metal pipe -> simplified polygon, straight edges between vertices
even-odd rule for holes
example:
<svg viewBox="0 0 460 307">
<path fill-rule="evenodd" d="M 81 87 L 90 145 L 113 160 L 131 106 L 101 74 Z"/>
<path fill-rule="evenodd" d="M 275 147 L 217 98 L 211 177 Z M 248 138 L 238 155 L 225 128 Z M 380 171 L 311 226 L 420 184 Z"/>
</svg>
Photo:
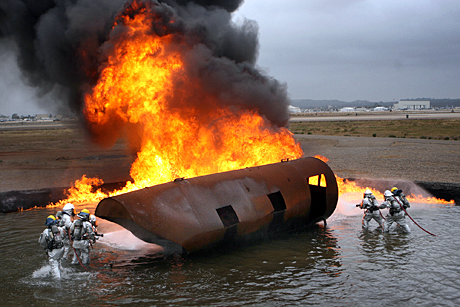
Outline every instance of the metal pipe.
<svg viewBox="0 0 460 307">
<path fill-rule="evenodd" d="M 167 253 L 195 252 L 212 247 L 218 244 L 229 244 L 233 241 L 271 232 L 289 230 L 308 226 L 328 218 L 336 208 L 338 197 L 337 183 L 334 174 L 327 164 L 316 158 L 302 158 L 294 160 L 288 160 L 277 163 L 186 179 L 180 178 L 171 182 L 104 199 L 98 204 L 95 213 L 98 217 L 117 223 L 129 230 L 140 239 L 162 246 Z"/>
</svg>

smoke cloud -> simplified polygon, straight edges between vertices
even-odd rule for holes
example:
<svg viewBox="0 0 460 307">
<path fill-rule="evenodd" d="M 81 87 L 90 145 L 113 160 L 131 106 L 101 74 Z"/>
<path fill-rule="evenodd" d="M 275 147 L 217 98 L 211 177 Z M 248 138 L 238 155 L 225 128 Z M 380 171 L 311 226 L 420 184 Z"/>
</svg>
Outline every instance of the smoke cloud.
<svg viewBox="0 0 460 307">
<path fill-rule="evenodd" d="M 114 21 L 127 6 L 126 0 L 41 0 L 3 0 L 0 4 L 0 40 L 13 40 L 18 65 L 27 84 L 38 88 L 40 95 L 51 94 L 68 108 L 78 113 L 83 109 L 83 96 L 96 84 L 101 70 L 110 52 L 110 40 L 117 36 L 116 31 L 123 31 L 123 27 L 114 27 Z M 221 0 L 167 0 L 158 2 L 143 0 L 141 2 L 150 2 L 158 17 L 158 23 L 152 24 L 152 34 L 161 36 L 170 33 L 176 33 L 191 46 L 191 51 L 187 53 L 188 68 L 187 72 L 189 78 L 199 80 L 206 95 L 215 97 L 219 104 L 246 108 L 257 111 L 275 125 L 286 126 L 288 119 L 287 107 L 288 102 L 286 85 L 279 82 L 260 71 L 255 65 L 258 53 L 258 26 L 254 21 L 246 20 L 239 26 L 231 22 L 231 14 L 242 4 L 242 0 L 227 1 Z M 196 102 L 196 108 L 206 110 L 206 101 L 198 99 L 189 100 L 191 93 L 184 93 L 178 84 L 176 91 L 168 99 L 169 106 L 178 108 Z M 0 44 L 0 49 L 10 48 L 11 44 Z"/>
</svg>

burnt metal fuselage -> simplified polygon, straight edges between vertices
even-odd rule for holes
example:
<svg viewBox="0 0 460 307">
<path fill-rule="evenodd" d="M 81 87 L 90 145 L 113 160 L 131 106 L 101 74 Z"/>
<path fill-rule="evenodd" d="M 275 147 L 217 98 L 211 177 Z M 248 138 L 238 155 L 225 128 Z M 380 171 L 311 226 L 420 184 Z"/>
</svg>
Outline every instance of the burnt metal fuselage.
<svg viewBox="0 0 460 307">
<path fill-rule="evenodd" d="M 338 197 L 337 183 L 334 174 L 327 164 L 316 158 L 302 158 L 289 161 L 186 179 L 176 179 L 175 181 L 104 199 L 98 204 L 95 214 L 99 217 L 115 222 L 129 230 L 140 239 L 163 246 L 168 252 L 194 252 L 257 233 L 304 227 L 328 218 L 336 208 Z"/>
</svg>

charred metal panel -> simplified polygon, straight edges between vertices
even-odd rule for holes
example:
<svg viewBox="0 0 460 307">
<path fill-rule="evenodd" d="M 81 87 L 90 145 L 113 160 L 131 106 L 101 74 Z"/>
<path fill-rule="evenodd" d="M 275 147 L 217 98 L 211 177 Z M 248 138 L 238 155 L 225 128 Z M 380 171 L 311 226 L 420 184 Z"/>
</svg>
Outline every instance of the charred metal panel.
<svg viewBox="0 0 460 307">
<path fill-rule="evenodd" d="M 338 197 L 337 185 L 334 174 L 325 163 L 315 158 L 302 158 L 300 159 L 187 179 L 178 180 L 102 200 L 96 208 L 96 215 L 124 226 L 141 239 L 164 246 L 179 246 L 191 253 L 228 240 L 245 236 L 261 231 L 270 231 L 286 225 L 306 225 L 329 217 L 335 209 Z M 308 183 L 311 176 L 325 177 L 322 185 L 313 186 Z"/>
</svg>

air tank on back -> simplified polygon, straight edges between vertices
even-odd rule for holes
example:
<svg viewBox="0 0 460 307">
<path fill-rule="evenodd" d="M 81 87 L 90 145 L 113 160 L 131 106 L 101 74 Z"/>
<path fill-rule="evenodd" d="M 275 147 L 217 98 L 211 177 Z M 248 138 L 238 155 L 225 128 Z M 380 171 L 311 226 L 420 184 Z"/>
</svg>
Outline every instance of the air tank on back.
<svg viewBox="0 0 460 307">
<path fill-rule="evenodd" d="M 338 198 L 338 190 L 335 176 L 327 164 L 316 158 L 301 158 L 294 160 L 288 160 L 277 163 L 186 179 L 182 178 L 166 183 L 104 199 L 98 204 L 95 214 L 99 217 L 119 224 L 144 241 L 157 244 L 163 247 L 166 253 L 191 253 L 211 248 L 219 244 L 225 245 L 262 234 L 311 226 L 319 221 L 325 221 L 335 210 Z"/>
</svg>

